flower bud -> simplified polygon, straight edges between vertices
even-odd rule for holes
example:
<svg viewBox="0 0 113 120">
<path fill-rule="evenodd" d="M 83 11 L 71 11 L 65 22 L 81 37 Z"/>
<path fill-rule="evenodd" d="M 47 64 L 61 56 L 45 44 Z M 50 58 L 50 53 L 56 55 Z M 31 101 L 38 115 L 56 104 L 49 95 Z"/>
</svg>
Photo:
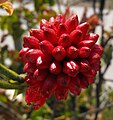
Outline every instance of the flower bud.
<svg viewBox="0 0 113 120">
<path fill-rule="evenodd" d="M 39 43 L 41 51 L 46 55 L 51 55 L 52 53 L 52 49 L 53 51 L 54 47 L 49 41 L 45 40 Z"/>
<path fill-rule="evenodd" d="M 26 81 L 29 86 L 35 86 L 39 84 L 39 82 L 34 78 L 32 77 L 34 76 L 29 75 L 26 77 Z"/>
<path fill-rule="evenodd" d="M 57 29 L 59 25 L 60 24 L 65 22 L 65 17 L 62 15 L 58 15 L 59 16 L 56 16 L 54 25 L 55 25 Z"/>
<path fill-rule="evenodd" d="M 90 64 L 97 63 L 95 62 L 100 61 L 100 55 L 97 53 L 93 53 L 89 56 L 89 60 Z"/>
<path fill-rule="evenodd" d="M 79 64 L 80 70 L 80 72 L 86 72 L 90 70 L 91 68 L 89 63 L 88 60 L 81 60 Z"/>
<path fill-rule="evenodd" d="M 77 26 L 76 29 L 76 30 L 80 30 L 82 33 L 82 38 L 85 38 L 85 36 L 88 32 L 89 28 L 89 24 L 86 22 L 84 23 L 83 23 Z"/>
<path fill-rule="evenodd" d="M 52 62 L 49 68 L 50 72 L 57 75 L 57 74 L 61 73 L 62 69 L 62 67 L 60 63 L 56 61 L 55 61 L 53 62 Z"/>
<path fill-rule="evenodd" d="M 24 42 L 23 46 L 25 47 L 32 48 L 39 48 L 39 40 L 32 36 L 27 36 L 29 37 L 25 36 L 24 38 Z"/>
<path fill-rule="evenodd" d="M 81 74 L 79 75 L 80 83 L 80 87 L 83 88 L 87 88 L 89 84 L 86 78 L 86 77 Z"/>
<path fill-rule="evenodd" d="M 43 30 L 39 29 L 31 29 L 30 32 L 30 36 L 34 36 L 36 38 L 40 41 L 46 40 L 45 39 Z"/>
<path fill-rule="evenodd" d="M 89 78 L 90 77 L 94 77 L 96 75 L 96 71 L 94 69 L 90 69 L 89 71 L 82 72 L 82 76 L 83 74 L 84 76 Z"/>
<path fill-rule="evenodd" d="M 103 50 L 102 46 L 95 44 L 91 52 L 92 53 L 97 53 L 101 56 L 102 56 Z"/>
<path fill-rule="evenodd" d="M 81 40 L 82 38 L 82 32 L 79 30 L 75 30 L 70 33 L 70 38 L 72 42 L 72 44 L 76 46 Z"/>
<path fill-rule="evenodd" d="M 57 45 L 57 37 L 55 31 L 53 29 L 47 28 L 44 27 L 43 29 L 44 31 L 45 39 L 52 43 L 53 45 Z"/>
<path fill-rule="evenodd" d="M 40 29 L 43 29 L 43 27 L 50 28 L 56 31 L 56 28 L 53 23 L 50 22 L 44 19 L 42 19 L 40 23 Z"/>
<path fill-rule="evenodd" d="M 68 33 L 67 28 L 67 26 L 65 24 L 61 23 L 58 28 L 58 32 L 57 35 L 59 36 L 65 33 Z"/>
<path fill-rule="evenodd" d="M 65 57 L 66 56 L 66 52 L 64 48 L 62 46 L 58 46 L 54 48 L 52 52 L 53 57 L 58 61 L 62 61 Z"/>
<path fill-rule="evenodd" d="M 98 39 L 99 35 L 94 33 L 90 33 L 86 35 L 84 39 L 85 40 L 92 40 L 96 43 Z"/>
<path fill-rule="evenodd" d="M 69 57 L 71 59 L 75 59 L 78 55 L 78 49 L 76 47 L 72 46 L 71 46 L 67 49 L 66 53 L 67 51 L 67 57 Z"/>
<path fill-rule="evenodd" d="M 99 71 L 100 67 L 100 61 L 98 61 L 93 63 L 92 62 L 91 66 L 95 71 Z"/>
<path fill-rule="evenodd" d="M 59 45 L 64 47 L 65 48 L 70 46 L 71 44 L 72 43 L 68 34 L 62 34 L 59 39 L 58 44 Z"/>
<path fill-rule="evenodd" d="M 87 47 L 92 48 L 94 45 L 95 44 L 94 41 L 90 40 L 83 40 L 85 41 L 81 41 L 77 46 L 80 48 L 81 47 Z"/>
<path fill-rule="evenodd" d="M 90 48 L 86 47 L 81 47 L 80 49 L 79 47 L 79 52 L 78 53 L 80 54 L 78 54 L 80 58 L 85 58 L 89 57 L 91 50 Z"/>
<path fill-rule="evenodd" d="M 67 28 L 65 24 L 61 23 L 58 28 L 58 32 L 57 35 L 60 36 L 65 33 L 67 34 L 68 33 Z"/>
<path fill-rule="evenodd" d="M 80 88 L 80 80 L 78 76 L 74 77 L 71 77 L 71 81 L 74 82 L 75 85 Z"/>
<path fill-rule="evenodd" d="M 94 77 L 88 77 L 87 80 L 89 84 L 93 84 L 95 80 L 94 81 Z"/>
<path fill-rule="evenodd" d="M 29 48 L 24 48 L 22 49 L 21 49 L 19 53 L 19 57 L 21 57 L 21 59 L 23 62 L 27 62 L 26 57 L 25 57 L 27 52 L 29 51 Z"/>
<path fill-rule="evenodd" d="M 67 19 L 65 23 L 68 28 L 69 33 L 70 33 L 74 30 L 75 30 L 78 25 L 79 21 L 78 22 L 78 17 L 79 16 L 75 15 L 73 16 L 68 19 Z"/>
<path fill-rule="evenodd" d="M 70 76 L 74 77 L 78 74 L 79 70 L 79 67 L 75 61 L 70 61 L 68 62 L 64 62 L 64 65 L 63 72 L 69 75 Z"/>
<path fill-rule="evenodd" d="M 44 69 L 48 68 L 51 62 L 51 57 L 48 57 L 44 55 L 42 55 L 38 57 L 36 63 L 36 67 L 37 65 L 38 69 Z"/>
<path fill-rule="evenodd" d="M 56 77 L 55 76 L 50 74 L 51 75 L 48 75 L 44 82 L 43 87 L 42 85 L 43 90 L 42 88 L 41 93 L 43 96 L 50 97 L 53 93 L 57 86 L 56 81 Z"/>
<path fill-rule="evenodd" d="M 69 85 L 69 89 L 71 93 L 75 95 L 79 95 L 81 91 L 80 85 L 79 87 L 77 83 L 77 82 L 80 82 L 80 79 L 77 77 L 73 78 L 72 77 L 70 84 Z M 79 84 L 80 84 L 81 83 L 79 83 Z"/>
<path fill-rule="evenodd" d="M 26 63 L 24 67 L 24 71 L 30 73 L 34 73 L 34 72 L 36 69 L 36 65 L 33 63 Z"/>
<path fill-rule="evenodd" d="M 47 78 L 48 72 L 47 70 L 42 70 L 42 71 L 38 69 L 34 72 L 33 76 L 37 81 L 41 81 L 45 80 L 46 76 Z"/>
<path fill-rule="evenodd" d="M 38 57 L 43 55 L 43 54 L 40 50 L 36 49 L 30 49 L 26 54 L 26 58 L 28 62 L 32 62 L 33 63 L 34 61 L 35 63 Z"/>
</svg>

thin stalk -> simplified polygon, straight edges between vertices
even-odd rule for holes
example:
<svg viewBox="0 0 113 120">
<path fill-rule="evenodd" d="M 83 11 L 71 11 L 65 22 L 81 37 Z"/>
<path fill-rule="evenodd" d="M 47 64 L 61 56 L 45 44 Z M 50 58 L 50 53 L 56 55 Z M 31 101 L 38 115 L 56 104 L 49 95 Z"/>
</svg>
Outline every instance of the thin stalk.
<svg viewBox="0 0 113 120">
<path fill-rule="evenodd" d="M 96 0 L 93 0 L 93 10 L 95 14 L 96 12 Z"/>
<path fill-rule="evenodd" d="M 26 87 L 24 86 L 15 84 L 11 84 L 7 82 L 5 82 L 1 80 L 0 81 L 0 88 L 7 89 L 23 89 L 23 87 Z"/>
<path fill-rule="evenodd" d="M 102 71 L 100 68 L 99 75 L 99 81 L 96 86 L 96 108 L 98 109 L 100 106 L 100 94 L 102 86 L 103 80 L 103 76 Z M 100 14 L 99 12 L 101 20 L 103 23 L 103 12 L 105 5 L 105 0 L 100 0 Z M 101 45 L 105 44 L 104 43 L 104 27 L 102 24 L 101 30 L 102 34 L 101 41 Z M 95 114 L 95 116 L 94 120 L 97 120 L 98 118 L 99 111 L 98 110 Z"/>
<path fill-rule="evenodd" d="M 0 74 L 2 74 L 8 78 L 13 79 L 15 81 L 19 81 L 17 82 L 23 83 L 24 82 L 24 78 L 16 73 L 16 72 L 13 71 L 4 66 L 5 65 L 0 64 Z"/>
</svg>

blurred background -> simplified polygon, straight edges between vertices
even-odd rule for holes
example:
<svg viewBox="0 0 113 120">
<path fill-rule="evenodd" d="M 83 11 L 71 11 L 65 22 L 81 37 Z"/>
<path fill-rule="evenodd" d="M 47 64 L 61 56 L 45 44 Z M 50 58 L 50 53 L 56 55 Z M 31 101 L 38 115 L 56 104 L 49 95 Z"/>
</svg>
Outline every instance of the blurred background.
<svg viewBox="0 0 113 120">
<path fill-rule="evenodd" d="M 25 100 L 24 101 L 25 91 L 23 90 L 8 90 L 0 89 L 0 120 L 113 120 L 113 58 L 112 60 L 113 51 L 113 0 L 9 0 L 13 3 L 14 12 L 12 16 L 8 16 L 4 9 L 0 8 L 0 63 L 4 64 L 4 65 L 20 74 L 23 73 L 23 64 L 20 60 L 18 56 L 18 52 L 22 47 L 22 39 L 24 35 L 28 35 L 28 31 L 32 28 L 39 28 L 39 23 L 41 19 L 48 19 L 52 16 L 54 17 L 59 14 L 63 14 L 68 17 L 75 13 L 77 14 L 81 23 L 87 21 L 90 25 L 90 31 L 96 33 L 100 35 L 98 43 L 102 45 L 104 49 L 104 52 L 101 61 L 101 68 L 99 72 L 95 78 L 95 84 L 88 87 L 88 89 L 82 91 L 82 93 L 78 96 L 69 95 L 68 99 L 65 101 L 56 101 L 53 95 L 42 108 L 36 111 L 32 110 L 28 105 L 27 107 Z"/>
</svg>

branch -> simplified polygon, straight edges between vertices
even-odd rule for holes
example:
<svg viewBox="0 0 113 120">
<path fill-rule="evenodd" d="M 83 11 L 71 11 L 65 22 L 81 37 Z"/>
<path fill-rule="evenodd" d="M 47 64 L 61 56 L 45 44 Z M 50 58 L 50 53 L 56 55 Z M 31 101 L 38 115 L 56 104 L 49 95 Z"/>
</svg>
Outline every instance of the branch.
<svg viewBox="0 0 113 120">
<path fill-rule="evenodd" d="M 107 105 L 102 107 L 91 110 L 88 111 L 80 114 L 79 113 L 78 117 L 82 117 L 88 114 L 90 114 L 94 113 L 99 112 L 107 108 L 109 108 L 113 107 L 113 103 L 111 103 Z"/>
<path fill-rule="evenodd" d="M 110 36 L 106 41 L 103 46 L 104 48 L 110 40 L 113 39 L 113 36 Z"/>
<path fill-rule="evenodd" d="M 107 82 L 113 82 L 113 79 L 107 79 L 103 78 L 104 81 Z"/>
<path fill-rule="evenodd" d="M 70 3 L 69 2 L 69 7 L 72 6 L 77 5 L 81 3 L 87 1 L 85 0 L 78 1 L 80 0 L 76 1 L 74 1 Z"/>
<path fill-rule="evenodd" d="M 61 12 L 61 8 L 60 1 L 58 0 L 56 0 L 57 5 L 59 12 L 60 14 Z"/>
<path fill-rule="evenodd" d="M 93 10 L 95 14 L 96 12 L 96 0 L 93 0 Z"/>
<path fill-rule="evenodd" d="M 14 80 L 15 81 L 19 81 L 17 82 L 23 83 L 24 82 L 24 78 L 16 73 L 16 72 L 13 71 L 4 66 L 5 65 L 0 64 L 0 74 L 2 74 L 9 78 Z"/>
<path fill-rule="evenodd" d="M 109 62 L 106 66 L 102 74 L 103 76 L 105 74 L 111 63 Z"/>
<path fill-rule="evenodd" d="M 15 119 L 16 118 L 16 120 L 22 120 L 22 115 L 20 115 L 19 113 L 16 112 L 16 110 L 14 110 L 11 106 L 9 107 L 9 105 L 3 103 L 0 101 L 0 113 L 2 113 L 3 116 L 4 116 L 4 120 L 6 118 L 7 119 L 8 117 L 11 117 L 9 119 L 13 118 L 12 119 Z M 6 117 L 7 117 L 7 118 Z"/>
<path fill-rule="evenodd" d="M 86 112 L 84 112 L 78 115 L 79 118 L 81 118 L 85 116 L 86 115 L 91 114 L 102 111 L 103 110 L 107 108 L 109 108 L 113 107 L 113 103 L 111 103 L 107 105 L 102 107 L 90 110 Z M 65 115 L 61 115 L 63 116 L 60 116 L 56 118 L 55 119 L 55 120 L 64 119 L 65 119 Z"/>
</svg>

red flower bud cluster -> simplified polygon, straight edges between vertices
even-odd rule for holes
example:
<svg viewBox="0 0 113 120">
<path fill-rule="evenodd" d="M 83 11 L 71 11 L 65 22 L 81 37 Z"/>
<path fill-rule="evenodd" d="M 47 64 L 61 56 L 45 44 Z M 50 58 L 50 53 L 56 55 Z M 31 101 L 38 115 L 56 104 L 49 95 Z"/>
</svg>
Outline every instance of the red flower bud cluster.
<svg viewBox="0 0 113 120">
<path fill-rule="evenodd" d="M 55 18 L 51 17 L 49 21 L 43 20 L 41 21 L 40 25 L 40 29 L 34 29 L 30 30 L 30 36 L 28 36 L 24 37 L 24 45 L 23 43 L 24 48 L 19 52 L 19 55 L 24 63 L 25 63 L 24 70 L 27 73 L 26 78 L 26 82 L 27 82 L 29 86 L 26 91 L 26 102 L 29 104 L 33 104 L 35 108 L 35 109 L 39 109 L 52 94 L 55 94 L 57 100 L 63 100 L 67 98 L 68 94 L 68 92 L 70 92 L 75 95 L 79 95 L 82 89 L 87 88 L 90 84 L 94 83 L 94 78 L 96 74 L 100 67 L 100 59 L 102 55 L 103 51 L 102 47 L 100 45 L 94 44 L 96 43 L 98 39 L 98 35 L 94 33 L 88 33 L 89 28 L 89 24 L 85 23 L 79 24 L 78 17 L 77 15 L 72 15 L 69 19 L 65 19 L 65 17 L 61 15 L 59 15 Z"/>
</svg>

